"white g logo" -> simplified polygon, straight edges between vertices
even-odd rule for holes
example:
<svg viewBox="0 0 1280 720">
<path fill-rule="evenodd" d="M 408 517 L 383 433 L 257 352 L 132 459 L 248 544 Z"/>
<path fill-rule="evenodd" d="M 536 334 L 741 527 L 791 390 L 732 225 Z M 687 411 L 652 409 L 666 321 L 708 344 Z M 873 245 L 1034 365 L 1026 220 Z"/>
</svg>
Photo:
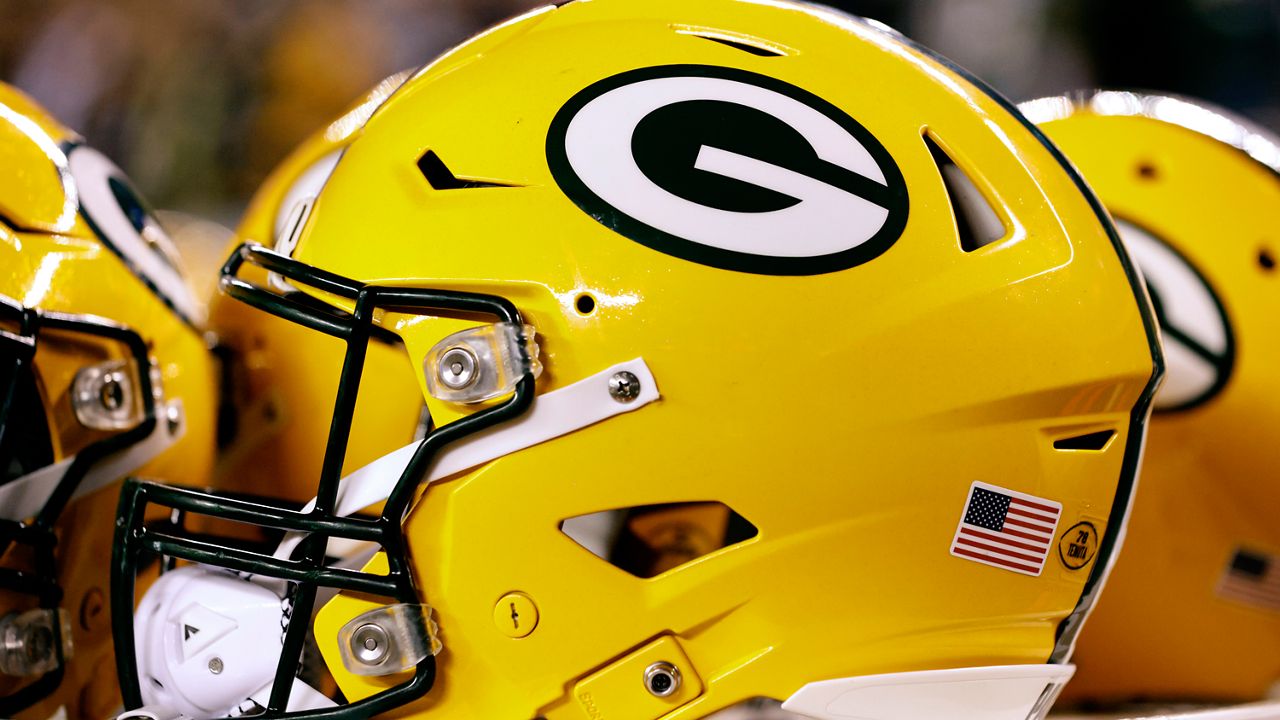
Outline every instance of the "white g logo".
<svg viewBox="0 0 1280 720">
<path fill-rule="evenodd" d="M 602 80 L 577 93 L 559 112 L 549 128 L 547 151 L 550 168 L 563 191 L 589 215 L 622 235 L 662 252 L 720 268 L 761 274 L 808 275 L 845 269 L 873 259 L 893 245 L 905 227 L 908 201 L 904 177 L 885 149 L 866 129 L 829 102 L 785 82 L 746 71 L 715 66 L 675 65 L 634 70 Z"/>
<path fill-rule="evenodd" d="M 78 192 L 81 214 L 102 243 L 122 260 L 138 278 L 189 324 L 203 322 L 203 308 L 178 267 L 177 254 L 168 236 L 121 170 L 101 153 L 86 145 L 75 145 L 67 151 L 69 168 Z"/>
<path fill-rule="evenodd" d="M 1234 359 L 1234 338 L 1223 306 L 1206 279 L 1183 257 L 1170 246 L 1145 230 L 1129 222 L 1117 218 L 1116 226 L 1124 243 L 1145 278 L 1162 333 L 1167 368 L 1164 382 L 1154 398 L 1156 411 L 1185 409 L 1203 403 L 1222 389 L 1230 375 Z"/>
</svg>

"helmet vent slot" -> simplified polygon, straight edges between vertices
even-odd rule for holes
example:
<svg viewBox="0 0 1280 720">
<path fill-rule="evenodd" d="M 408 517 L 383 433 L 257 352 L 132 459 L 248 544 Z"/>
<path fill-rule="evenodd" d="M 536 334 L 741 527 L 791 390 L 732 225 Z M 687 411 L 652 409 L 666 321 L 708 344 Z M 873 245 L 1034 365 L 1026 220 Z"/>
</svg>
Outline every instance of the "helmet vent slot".
<svg viewBox="0 0 1280 720">
<path fill-rule="evenodd" d="M 455 175 L 434 151 L 429 150 L 419 158 L 417 165 L 420 171 L 434 190 L 448 190 L 503 187 L 522 187 L 516 184 L 485 180 L 480 180 L 461 178 Z"/>
<path fill-rule="evenodd" d="M 1104 450 L 1116 434 L 1116 430 L 1102 430 L 1058 439 L 1053 442 L 1053 447 L 1057 450 L 1087 451 L 1098 452 Z"/>
<path fill-rule="evenodd" d="M 683 502 L 632 507 L 582 515 L 562 521 L 560 529 L 565 535 L 597 557 L 634 576 L 649 578 L 674 570 L 719 550 L 750 540 L 758 535 L 758 529 L 751 522 L 721 502 Z"/>
<path fill-rule="evenodd" d="M 677 25 L 673 26 L 677 33 L 713 42 L 759 57 L 781 57 L 792 53 L 788 48 L 750 36 L 706 28 Z"/>
<path fill-rule="evenodd" d="M 782 56 L 785 54 L 773 48 L 750 44 L 737 40 L 724 37 L 720 37 L 708 35 L 697 35 L 697 37 L 724 45 L 756 56 L 767 57 L 777 57 Z"/>
<path fill-rule="evenodd" d="M 1008 235 L 1008 230 L 988 198 L 965 170 L 955 162 L 930 134 L 926 132 L 924 140 L 938 168 L 949 198 L 956 222 L 960 246 L 965 252 L 971 252 L 998 241 Z"/>
</svg>

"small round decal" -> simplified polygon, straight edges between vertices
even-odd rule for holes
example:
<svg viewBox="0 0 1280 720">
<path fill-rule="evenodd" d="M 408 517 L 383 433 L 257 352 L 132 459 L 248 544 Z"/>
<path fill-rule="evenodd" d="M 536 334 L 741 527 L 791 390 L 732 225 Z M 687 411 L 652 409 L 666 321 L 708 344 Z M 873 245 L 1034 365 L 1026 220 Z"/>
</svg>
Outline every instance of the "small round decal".
<svg viewBox="0 0 1280 720">
<path fill-rule="evenodd" d="M 1083 521 L 1077 523 L 1063 533 L 1058 544 L 1059 557 L 1063 564 L 1070 570 L 1078 570 L 1083 568 L 1091 562 L 1096 554 L 1099 546 L 1099 537 L 1095 527 L 1091 522 Z"/>
<path fill-rule="evenodd" d="M 813 275 L 846 269 L 874 259 L 895 243 L 906 225 L 909 198 L 902 173 L 883 145 L 852 117 L 818 96 L 776 78 L 734 68 L 699 65 L 672 65 L 631 70 L 599 81 L 576 94 L 553 118 L 547 140 L 548 163 L 558 185 L 586 214 L 629 239 L 666 254 L 722 269 L 768 275 Z"/>
</svg>

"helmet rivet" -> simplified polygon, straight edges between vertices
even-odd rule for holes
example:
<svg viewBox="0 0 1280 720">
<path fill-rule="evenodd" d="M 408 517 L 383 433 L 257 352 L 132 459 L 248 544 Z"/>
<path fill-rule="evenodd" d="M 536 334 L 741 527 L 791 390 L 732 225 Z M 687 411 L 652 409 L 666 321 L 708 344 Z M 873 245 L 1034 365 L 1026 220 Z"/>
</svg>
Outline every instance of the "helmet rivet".
<svg viewBox="0 0 1280 720">
<path fill-rule="evenodd" d="M 215 656 L 208 661 L 208 668 L 211 673 L 215 675 L 221 674 L 224 669 L 224 663 L 220 658 Z"/>
<path fill-rule="evenodd" d="M 353 656 L 360 662 L 366 665 L 378 665 L 389 653 L 390 639 L 385 629 L 376 623 L 367 623 L 357 628 L 351 635 L 350 646 Z"/>
<path fill-rule="evenodd" d="M 444 352 L 440 358 L 438 375 L 441 383 L 450 389 L 460 389 L 471 385 L 476 379 L 478 375 L 478 369 L 477 358 L 469 348 L 463 347 L 455 347 Z"/>
<path fill-rule="evenodd" d="M 611 376 L 608 383 L 609 395 L 618 402 L 628 403 L 636 399 L 639 395 L 641 388 L 640 380 L 636 375 L 628 371 L 619 371 Z"/>
<path fill-rule="evenodd" d="M 676 666 L 668 662 L 660 661 L 649 665 L 644 672 L 644 684 L 646 689 L 651 695 L 661 698 L 669 697 L 678 691 L 681 685 L 681 673 Z"/>
</svg>

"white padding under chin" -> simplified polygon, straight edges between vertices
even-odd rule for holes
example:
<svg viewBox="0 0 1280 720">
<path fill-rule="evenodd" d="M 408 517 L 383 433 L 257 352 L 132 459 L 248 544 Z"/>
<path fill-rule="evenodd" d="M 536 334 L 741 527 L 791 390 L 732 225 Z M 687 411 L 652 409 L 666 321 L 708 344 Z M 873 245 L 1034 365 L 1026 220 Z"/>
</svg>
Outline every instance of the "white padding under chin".
<svg viewBox="0 0 1280 720">
<path fill-rule="evenodd" d="M 784 710 L 820 720 L 1029 720 L 1037 710 L 1047 711 L 1046 692 L 1053 693 L 1070 679 L 1075 669 L 1073 665 L 1044 664 L 980 667 L 908 672 L 844 678 L 808 683 L 782 704 Z"/>
</svg>

